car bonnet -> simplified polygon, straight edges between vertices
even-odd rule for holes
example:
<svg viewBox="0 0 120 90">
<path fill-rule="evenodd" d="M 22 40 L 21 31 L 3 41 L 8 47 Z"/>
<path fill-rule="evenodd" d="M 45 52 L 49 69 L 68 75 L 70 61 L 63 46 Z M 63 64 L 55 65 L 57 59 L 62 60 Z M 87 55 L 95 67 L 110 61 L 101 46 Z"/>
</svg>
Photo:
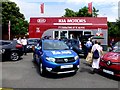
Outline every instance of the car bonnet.
<svg viewBox="0 0 120 90">
<path fill-rule="evenodd" d="M 104 61 L 105 60 L 111 60 L 113 62 L 120 62 L 120 53 L 110 52 L 109 52 L 107 53 L 103 56 Z"/>
<path fill-rule="evenodd" d="M 77 55 L 73 50 L 44 50 L 44 54 L 49 57 L 60 58 L 69 57 L 73 57 Z"/>
</svg>

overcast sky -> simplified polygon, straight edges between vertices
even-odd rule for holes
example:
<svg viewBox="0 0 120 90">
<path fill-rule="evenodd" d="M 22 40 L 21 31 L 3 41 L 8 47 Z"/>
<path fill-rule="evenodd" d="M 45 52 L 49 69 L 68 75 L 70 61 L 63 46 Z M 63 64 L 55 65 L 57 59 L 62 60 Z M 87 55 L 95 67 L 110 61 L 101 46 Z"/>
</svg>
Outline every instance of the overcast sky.
<svg viewBox="0 0 120 90">
<path fill-rule="evenodd" d="M 92 2 L 92 4 L 95 8 L 99 10 L 99 17 L 107 17 L 108 21 L 115 22 L 118 17 L 118 1 L 120 1 L 120 0 L 10 0 L 16 3 L 19 7 L 20 8 L 20 12 L 23 13 L 27 21 L 28 20 L 29 22 L 31 16 L 32 17 L 60 17 L 64 15 L 65 13 L 65 9 L 68 8 L 74 11 L 78 11 L 81 8 L 85 6 L 88 6 L 88 3 L 91 2 Z M 40 11 L 40 4 L 43 3 L 44 3 L 44 14 L 41 14 Z"/>
</svg>

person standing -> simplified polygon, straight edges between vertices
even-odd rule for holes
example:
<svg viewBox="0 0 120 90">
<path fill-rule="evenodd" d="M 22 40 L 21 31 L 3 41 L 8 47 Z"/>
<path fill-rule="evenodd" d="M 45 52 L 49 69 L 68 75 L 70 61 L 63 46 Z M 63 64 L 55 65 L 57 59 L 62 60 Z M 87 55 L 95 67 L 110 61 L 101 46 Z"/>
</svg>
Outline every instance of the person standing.
<svg viewBox="0 0 120 90">
<path fill-rule="evenodd" d="M 95 71 L 96 73 L 99 68 L 100 57 L 103 53 L 103 49 L 101 45 L 100 46 L 100 42 L 99 44 L 97 40 L 96 40 L 94 45 L 92 47 L 91 51 L 93 54 L 93 59 L 92 66 L 93 70 L 92 75 L 93 73 L 94 75 Z M 97 53 L 97 51 L 99 56 L 96 58 L 94 58 L 94 54 L 96 53 Z M 96 55 L 97 55 L 98 54 L 96 54 Z"/>
<path fill-rule="evenodd" d="M 21 37 L 19 37 L 17 41 L 18 44 L 22 44 Z"/>
<path fill-rule="evenodd" d="M 21 40 L 23 47 L 23 51 L 26 56 L 27 54 L 27 50 L 26 52 L 27 44 L 27 40 L 24 36 L 22 40 Z"/>
<path fill-rule="evenodd" d="M 111 42 L 110 41 L 110 46 L 113 51 L 113 48 L 115 44 L 115 40 L 113 38 Z"/>
<path fill-rule="evenodd" d="M 88 53 L 91 52 L 92 44 L 91 39 L 89 38 L 85 45 L 85 49 L 86 47 L 85 52 L 85 57 L 87 57 Z"/>
<path fill-rule="evenodd" d="M 17 37 L 16 36 L 12 39 L 16 41 L 17 41 Z"/>
</svg>

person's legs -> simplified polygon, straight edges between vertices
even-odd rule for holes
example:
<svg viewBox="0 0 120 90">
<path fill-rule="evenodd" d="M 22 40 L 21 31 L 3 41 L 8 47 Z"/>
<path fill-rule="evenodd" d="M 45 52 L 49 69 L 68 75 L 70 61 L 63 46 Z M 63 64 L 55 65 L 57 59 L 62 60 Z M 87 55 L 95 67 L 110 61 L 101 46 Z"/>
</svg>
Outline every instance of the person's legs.
<svg viewBox="0 0 120 90">
<path fill-rule="evenodd" d="M 24 44 L 22 49 L 23 53 L 24 55 Z"/>
<path fill-rule="evenodd" d="M 84 58 L 86 58 L 88 53 L 88 51 L 87 47 L 85 47 Z"/>
<path fill-rule="evenodd" d="M 24 51 L 25 55 L 27 55 L 27 51 L 26 50 L 27 46 L 25 44 L 24 46 Z"/>
</svg>

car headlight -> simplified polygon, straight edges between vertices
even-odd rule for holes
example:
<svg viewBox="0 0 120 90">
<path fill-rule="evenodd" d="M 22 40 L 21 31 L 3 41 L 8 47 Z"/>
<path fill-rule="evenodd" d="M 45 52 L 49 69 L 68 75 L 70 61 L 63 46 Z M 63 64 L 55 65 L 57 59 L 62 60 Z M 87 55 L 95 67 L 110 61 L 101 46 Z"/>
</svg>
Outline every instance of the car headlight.
<svg viewBox="0 0 120 90">
<path fill-rule="evenodd" d="M 79 56 L 75 56 L 74 59 L 77 60 L 79 59 Z"/>
<path fill-rule="evenodd" d="M 0 52 L 2 55 L 5 51 L 5 49 L 1 49 Z"/>
<path fill-rule="evenodd" d="M 55 58 L 50 57 L 46 57 L 46 61 L 47 60 L 51 62 L 55 62 Z"/>
</svg>

